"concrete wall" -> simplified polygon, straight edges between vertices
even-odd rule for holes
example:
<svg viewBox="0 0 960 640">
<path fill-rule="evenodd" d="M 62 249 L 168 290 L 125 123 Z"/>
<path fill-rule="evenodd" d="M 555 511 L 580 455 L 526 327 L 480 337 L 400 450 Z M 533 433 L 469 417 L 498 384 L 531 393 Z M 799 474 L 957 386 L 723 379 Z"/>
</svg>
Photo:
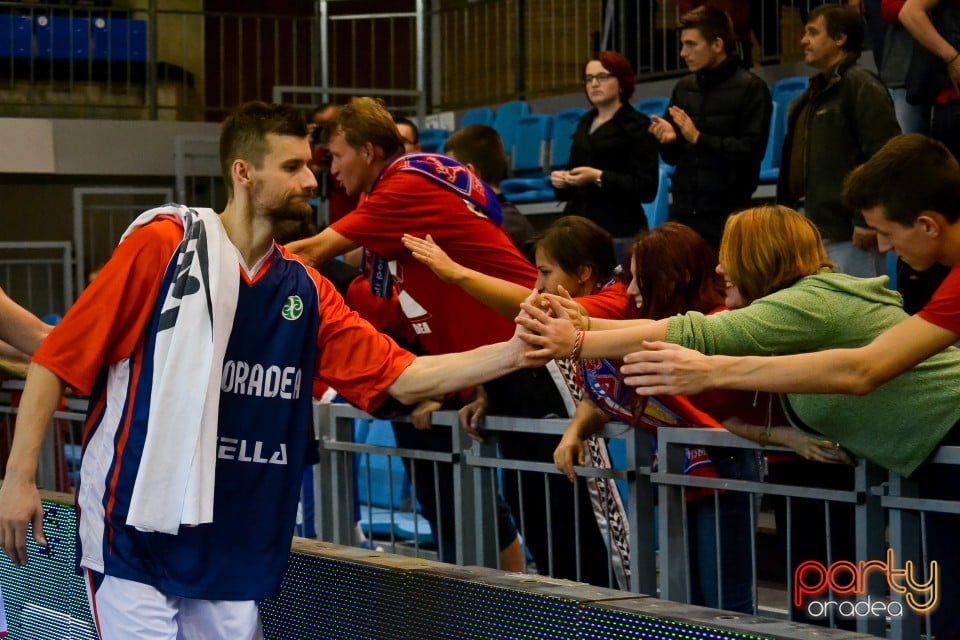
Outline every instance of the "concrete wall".
<svg viewBox="0 0 960 640">
<path fill-rule="evenodd" d="M 47 240 L 70 240 L 72 236 L 73 187 L 175 187 L 174 141 L 177 135 L 218 137 L 220 125 L 212 123 L 128 121 L 110 120 L 53 120 L 22 118 L 0 118 L 0 140 L 5 141 L 0 151 L 0 222 L 4 241 Z"/>
</svg>

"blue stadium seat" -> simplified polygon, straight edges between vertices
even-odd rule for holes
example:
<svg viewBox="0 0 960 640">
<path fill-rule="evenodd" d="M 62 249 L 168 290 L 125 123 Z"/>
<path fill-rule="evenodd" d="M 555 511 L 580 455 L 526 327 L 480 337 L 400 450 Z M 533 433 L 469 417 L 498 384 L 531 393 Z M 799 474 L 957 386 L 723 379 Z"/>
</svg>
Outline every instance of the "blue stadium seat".
<svg viewBox="0 0 960 640">
<path fill-rule="evenodd" d="M 480 107 L 467 111 L 464 115 L 460 127 L 462 128 L 467 126 L 476 124 L 492 126 L 494 121 L 494 113 L 493 109 L 486 107 Z"/>
<path fill-rule="evenodd" d="M 645 99 L 637 103 L 634 107 L 638 112 L 642 113 L 652 120 L 652 116 L 663 117 L 666 113 L 670 98 L 662 96 Z M 660 163 L 661 168 L 666 167 L 667 171 L 672 174 L 675 167 L 672 165 L 666 165 L 661 158 Z"/>
<path fill-rule="evenodd" d="M 671 181 L 670 178 L 670 171 L 662 165 L 659 169 L 659 182 L 657 194 L 652 202 L 644 205 L 644 209 L 648 220 L 648 227 L 652 229 L 666 222 L 669 216 L 669 193 Z"/>
<path fill-rule="evenodd" d="M 784 109 L 783 117 L 786 118 L 786 110 L 789 106 L 790 102 L 809 87 L 809 78 L 802 76 L 796 76 L 783 79 L 774 83 L 770 88 L 772 101 L 781 105 Z"/>
<path fill-rule="evenodd" d="M 423 151 L 430 153 L 442 153 L 445 141 L 449 136 L 451 132 L 444 129 L 428 129 L 419 130 L 420 145 Z"/>
<path fill-rule="evenodd" d="M 650 118 L 655 115 L 662 118 L 666 112 L 670 99 L 669 97 L 653 97 L 641 101 L 635 104 L 634 109 Z"/>
<path fill-rule="evenodd" d="M 92 31 L 93 55 L 94 60 L 105 60 L 113 62 L 146 62 L 146 21 L 117 18 L 94 18 Z"/>
<path fill-rule="evenodd" d="M 553 116 L 553 131 L 550 143 L 550 159 L 548 165 L 551 170 L 565 169 L 568 165 L 573 136 L 580 120 L 586 112 L 586 109 L 577 108 L 561 111 Z"/>
<path fill-rule="evenodd" d="M 40 15 L 35 16 L 35 26 L 34 31 L 37 47 L 37 57 L 41 59 L 74 60 L 86 60 L 90 57 L 91 31 L 89 18 Z"/>
<path fill-rule="evenodd" d="M 783 79 L 773 84 L 770 89 L 773 106 L 770 133 L 770 137 L 761 168 L 760 184 L 775 184 L 778 178 L 780 164 L 784 139 L 786 134 L 790 103 L 809 87 L 809 78 L 802 76 Z"/>
<path fill-rule="evenodd" d="M 782 149 L 785 133 L 785 120 L 780 117 L 782 107 L 774 101 L 771 117 L 768 142 L 761 163 L 759 178 L 759 184 L 776 184 L 778 180 Z"/>
<path fill-rule="evenodd" d="M 788 118 L 790 104 L 802 93 L 809 87 L 809 78 L 800 76 L 794 77 L 786 78 L 775 83 L 770 88 L 772 101 L 780 107 L 779 116 L 782 123 L 782 130 L 786 132 L 786 125 Z"/>
<path fill-rule="evenodd" d="M 512 156 L 514 148 L 517 142 L 517 131 L 519 120 L 523 117 L 529 115 L 531 112 L 529 104 L 524 101 L 515 101 L 505 103 L 497 108 L 492 126 L 499 134 L 502 140 L 508 156 Z"/>
<path fill-rule="evenodd" d="M 894 251 L 888 251 L 885 256 L 886 262 L 886 270 L 885 274 L 889 277 L 889 281 L 886 287 L 892 290 L 897 290 L 897 285 L 898 281 L 897 274 L 897 269 L 898 259 Z"/>
<path fill-rule="evenodd" d="M 401 495 L 404 483 L 407 482 L 404 468 L 399 457 L 390 457 L 378 454 L 358 454 L 357 458 L 359 473 L 357 490 L 361 503 L 384 508 L 399 508 L 402 499 Z M 366 444 L 396 448 L 391 422 L 373 419 L 365 429 L 362 425 L 355 425 L 355 440 Z M 369 471 L 369 490 L 367 477 Z M 358 437 L 366 437 L 361 441 Z"/>
<path fill-rule="evenodd" d="M 515 177 L 534 176 L 543 176 L 547 157 L 547 148 L 552 135 L 553 117 L 548 115 L 540 114 L 531 114 L 518 119 L 515 149 L 513 156 L 514 172 Z"/>
<path fill-rule="evenodd" d="M 513 160 L 515 177 L 501 182 L 501 189 L 507 199 L 514 203 L 524 203 L 549 201 L 554 199 L 554 193 L 548 178 L 544 173 L 547 146 L 551 136 L 553 124 L 553 117 L 541 114 L 532 114 L 520 118 L 517 127 L 517 141 Z"/>
<path fill-rule="evenodd" d="M 7 58 L 32 58 L 32 21 L 29 16 L 13 15 L 4 12 L 0 17 L 0 57 Z"/>
<path fill-rule="evenodd" d="M 389 467 L 387 455 L 371 454 L 367 465 L 367 454 L 355 454 L 355 462 L 358 466 L 358 481 L 357 490 L 360 500 L 360 525 L 365 535 L 382 539 L 390 538 L 391 534 L 399 540 L 416 540 L 421 544 L 430 544 L 433 539 L 430 524 L 420 515 L 414 523 L 414 513 L 399 511 L 404 485 L 409 483 L 400 457 L 391 457 Z M 354 421 L 354 442 L 387 447 L 396 447 L 391 422 L 381 420 L 358 420 Z M 367 482 L 368 468 L 370 478 L 369 487 L 370 499 L 368 504 L 368 486 Z"/>
</svg>

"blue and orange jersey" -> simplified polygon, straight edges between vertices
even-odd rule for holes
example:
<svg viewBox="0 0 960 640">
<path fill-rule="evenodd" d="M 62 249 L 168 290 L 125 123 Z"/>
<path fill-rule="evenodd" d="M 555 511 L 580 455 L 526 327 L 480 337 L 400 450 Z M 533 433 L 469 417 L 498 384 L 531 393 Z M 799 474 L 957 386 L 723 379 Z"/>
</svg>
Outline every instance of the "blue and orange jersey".
<svg viewBox="0 0 960 640">
<path fill-rule="evenodd" d="M 151 409 L 152 348 L 159 317 L 159 297 L 174 276 L 176 252 L 184 233 L 176 219 L 159 219 L 129 236 L 37 353 L 34 359 L 76 389 L 90 394 L 77 503 L 80 510 L 81 565 L 96 571 L 153 585 L 165 594 L 204 599 L 263 599 L 276 592 L 287 559 L 311 428 L 311 382 L 315 376 L 331 385 L 357 406 L 370 410 L 386 398 L 387 389 L 414 358 L 350 311 L 328 281 L 277 245 L 251 278 L 242 268 L 237 308 L 222 370 L 214 496 L 214 522 L 180 529 L 177 535 L 141 532 L 125 524 Z"/>
</svg>

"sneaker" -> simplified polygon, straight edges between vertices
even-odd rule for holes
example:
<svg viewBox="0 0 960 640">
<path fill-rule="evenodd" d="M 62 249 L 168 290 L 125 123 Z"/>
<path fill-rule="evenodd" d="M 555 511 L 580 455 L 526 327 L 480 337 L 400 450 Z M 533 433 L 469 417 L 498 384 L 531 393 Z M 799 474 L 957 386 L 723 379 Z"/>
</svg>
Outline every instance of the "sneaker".
<svg viewBox="0 0 960 640">
<path fill-rule="evenodd" d="M 373 551 L 380 552 L 384 552 L 384 549 L 373 541 L 369 539 L 366 539 L 356 546 L 361 548 Z"/>
<path fill-rule="evenodd" d="M 383 552 L 383 548 L 376 544 L 368 538 L 366 536 L 359 521 L 355 525 L 353 532 L 353 545 L 357 547 L 379 552 Z"/>
</svg>

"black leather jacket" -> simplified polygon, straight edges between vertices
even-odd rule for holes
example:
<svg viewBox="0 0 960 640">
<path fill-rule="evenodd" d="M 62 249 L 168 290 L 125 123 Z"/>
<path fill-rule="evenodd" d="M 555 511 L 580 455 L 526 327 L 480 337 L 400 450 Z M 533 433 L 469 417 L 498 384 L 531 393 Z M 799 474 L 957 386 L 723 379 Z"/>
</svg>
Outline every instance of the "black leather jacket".
<svg viewBox="0 0 960 640">
<path fill-rule="evenodd" d="M 857 64 L 854 56 L 848 56 L 827 80 L 820 73 L 811 78 L 811 86 L 791 104 L 778 182 L 777 201 L 792 206 L 797 204 L 790 195 L 790 164 L 793 142 L 798 126 L 808 126 L 804 163 L 805 175 L 804 207 L 807 216 L 816 224 L 824 238 L 836 241 L 851 241 L 854 225 L 865 226 L 862 216 L 843 206 L 841 196 L 843 180 L 850 171 L 867 160 L 891 138 L 900 133 L 892 99 L 887 89 L 873 73 Z M 811 103 L 808 123 L 798 121 L 806 103 Z"/>
</svg>

